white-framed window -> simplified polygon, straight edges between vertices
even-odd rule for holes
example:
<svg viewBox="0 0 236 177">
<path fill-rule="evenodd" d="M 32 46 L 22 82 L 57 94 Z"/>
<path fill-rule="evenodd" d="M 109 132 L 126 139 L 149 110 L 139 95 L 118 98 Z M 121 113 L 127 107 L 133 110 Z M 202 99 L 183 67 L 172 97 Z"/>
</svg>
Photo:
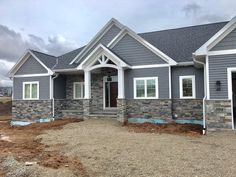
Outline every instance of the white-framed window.
<svg viewBox="0 0 236 177">
<path fill-rule="evenodd" d="M 30 82 L 23 82 L 23 99 L 26 100 L 35 100 L 39 99 L 39 82 L 37 81 L 34 81 Z"/>
<path fill-rule="evenodd" d="M 142 78 L 134 78 L 134 98 L 137 99 L 154 99 L 158 98 L 158 77 L 144 77 Z"/>
<path fill-rule="evenodd" d="M 84 82 L 74 82 L 73 85 L 73 95 L 74 99 L 80 99 L 84 98 Z"/>
<path fill-rule="evenodd" d="M 188 99 L 197 97 L 196 96 L 195 85 L 195 77 L 194 75 L 190 75 L 188 76 L 179 76 L 179 82 L 180 98 Z"/>
</svg>

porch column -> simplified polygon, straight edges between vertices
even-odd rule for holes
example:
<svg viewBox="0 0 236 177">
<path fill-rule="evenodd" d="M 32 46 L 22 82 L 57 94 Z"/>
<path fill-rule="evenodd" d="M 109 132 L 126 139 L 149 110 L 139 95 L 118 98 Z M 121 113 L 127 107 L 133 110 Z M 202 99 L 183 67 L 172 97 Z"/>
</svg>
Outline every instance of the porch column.
<svg viewBox="0 0 236 177">
<path fill-rule="evenodd" d="M 118 99 L 124 99 L 125 98 L 124 87 L 124 72 L 123 68 L 119 68 L 118 71 Z"/>
<path fill-rule="evenodd" d="M 84 91 L 85 93 L 84 98 L 86 99 L 90 99 L 91 97 L 91 72 L 87 70 L 84 70 L 84 87 L 85 87 Z"/>
</svg>

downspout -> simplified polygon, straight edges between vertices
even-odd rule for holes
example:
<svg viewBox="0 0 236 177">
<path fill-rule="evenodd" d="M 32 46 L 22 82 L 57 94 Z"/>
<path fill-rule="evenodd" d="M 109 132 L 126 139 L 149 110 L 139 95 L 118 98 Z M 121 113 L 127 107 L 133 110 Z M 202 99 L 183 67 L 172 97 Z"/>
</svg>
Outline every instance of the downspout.
<svg viewBox="0 0 236 177">
<path fill-rule="evenodd" d="M 51 83 L 52 87 L 52 94 L 51 92 L 52 96 L 52 116 L 54 119 L 55 115 L 55 108 L 54 104 L 55 106 L 54 93 L 54 79 L 56 79 L 59 75 L 60 74 L 56 74 L 54 77 L 52 76 L 51 75 L 52 79 L 52 85 Z"/>
<path fill-rule="evenodd" d="M 206 116 L 205 111 L 206 113 L 205 108 L 205 101 L 207 96 L 206 94 L 207 90 L 206 83 L 206 64 L 202 62 L 196 60 L 195 57 L 195 55 L 193 58 L 194 62 L 195 62 L 204 66 L 204 91 L 203 106 L 203 135 L 207 134 L 206 133 Z"/>
</svg>

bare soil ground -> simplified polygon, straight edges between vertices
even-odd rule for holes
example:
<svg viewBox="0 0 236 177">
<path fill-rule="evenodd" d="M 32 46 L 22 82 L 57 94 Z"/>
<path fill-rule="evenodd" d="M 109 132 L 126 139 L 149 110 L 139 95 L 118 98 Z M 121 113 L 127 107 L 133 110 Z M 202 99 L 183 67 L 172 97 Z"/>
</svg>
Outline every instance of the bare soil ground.
<svg viewBox="0 0 236 177">
<path fill-rule="evenodd" d="M 201 136 L 203 127 L 201 126 L 203 125 L 191 124 L 179 124 L 175 123 L 165 124 L 160 124 L 144 123 L 140 124 L 136 123 L 131 123 L 127 125 L 129 131 L 139 133 L 157 133 L 161 134 L 162 133 L 175 134 L 189 136 Z"/>
<path fill-rule="evenodd" d="M 51 146 L 57 144 L 66 144 L 60 149 L 64 154 L 70 157 L 78 157 L 85 168 L 89 176 L 96 177 L 166 177 L 194 176 L 203 177 L 231 177 L 236 175 L 236 136 L 233 131 L 223 132 L 216 132 L 210 133 L 206 136 L 184 136 L 162 133 L 135 133 L 130 126 L 122 126 L 115 120 L 87 120 L 80 123 L 68 124 L 63 129 L 48 131 L 48 134 L 40 135 L 43 143 Z"/>
<path fill-rule="evenodd" d="M 82 121 L 78 119 L 65 119 L 63 120 L 59 120 L 49 123 L 38 123 L 32 124 L 28 126 L 16 127 L 12 127 L 6 123 L 0 123 L 0 159 L 1 167 L 0 175 L 5 173 L 9 176 L 15 176 L 10 173 L 10 175 L 7 173 L 18 169 L 12 169 L 10 164 L 15 163 L 15 166 L 20 166 L 18 165 L 25 167 L 24 162 L 37 162 L 37 166 L 41 166 L 37 169 L 35 165 L 36 170 L 41 171 L 41 174 L 39 173 L 35 174 L 35 176 L 43 175 L 43 170 L 47 172 L 49 168 L 63 170 L 64 167 L 68 171 L 70 171 L 68 176 L 86 176 L 86 173 L 82 164 L 77 158 L 64 156 L 59 150 L 63 144 L 57 144 L 50 146 L 51 150 L 48 150 L 49 146 L 41 143 L 41 139 L 35 138 L 46 130 L 57 130 L 61 129 L 64 125 L 76 122 Z M 22 173 L 26 176 L 32 176 L 31 171 L 27 169 L 19 174 L 16 173 L 16 176 L 22 176 Z M 56 174 L 52 171 L 49 176 Z M 58 171 L 55 172 L 58 173 Z M 66 176 L 66 174 L 63 175 Z"/>
</svg>

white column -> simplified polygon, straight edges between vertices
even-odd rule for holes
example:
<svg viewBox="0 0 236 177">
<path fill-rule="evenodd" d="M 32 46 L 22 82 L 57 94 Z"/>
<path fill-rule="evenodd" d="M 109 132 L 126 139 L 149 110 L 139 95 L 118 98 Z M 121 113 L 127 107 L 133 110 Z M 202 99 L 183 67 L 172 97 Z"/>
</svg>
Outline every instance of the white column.
<svg viewBox="0 0 236 177">
<path fill-rule="evenodd" d="M 84 98 L 86 99 L 90 99 L 91 97 L 91 72 L 87 70 L 84 70 L 84 81 L 85 91 L 84 89 L 85 93 Z"/>
<path fill-rule="evenodd" d="M 124 99 L 125 98 L 124 87 L 124 72 L 123 68 L 119 68 L 118 71 L 118 99 Z"/>
</svg>

